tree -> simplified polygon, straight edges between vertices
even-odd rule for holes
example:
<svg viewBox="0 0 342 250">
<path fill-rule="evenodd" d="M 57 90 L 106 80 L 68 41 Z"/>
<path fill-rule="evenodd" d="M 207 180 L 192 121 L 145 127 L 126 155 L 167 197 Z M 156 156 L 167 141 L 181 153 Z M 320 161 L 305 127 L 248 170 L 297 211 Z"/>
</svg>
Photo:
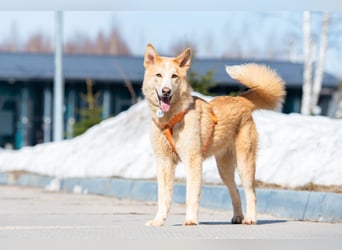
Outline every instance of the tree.
<svg viewBox="0 0 342 250">
<path fill-rule="evenodd" d="M 205 95 L 211 95 L 210 89 L 216 86 L 216 83 L 214 83 L 213 78 L 215 72 L 212 70 L 209 71 L 205 74 L 201 76 L 200 76 L 195 72 L 191 70 L 189 72 L 189 82 L 193 89 L 195 91 Z"/>
<path fill-rule="evenodd" d="M 126 43 L 122 37 L 120 33 L 120 30 L 115 26 L 113 26 L 111 30 L 111 32 L 108 38 L 108 54 L 124 55 L 128 55 L 131 54 L 130 50 Z"/>
<path fill-rule="evenodd" d="M 333 114 L 335 118 L 342 119 L 342 82 L 340 82 L 339 85 L 339 89 L 335 96 L 336 100 L 335 103 L 334 111 L 333 109 L 334 114 Z"/>
<path fill-rule="evenodd" d="M 86 96 L 82 95 L 83 99 L 87 102 L 88 107 L 79 111 L 81 118 L 79 121 L 74 124 L 73 131 L 73 135 L 76 136 L 83 134 L 86 131 L 91 127 L 99 123 L 102 119 L 102 107 L 98 106 L 97 105 L 97 100 L 100 96 L 100 92 L 97 92 L 94 96 L 92 86 L 92 81 L 89 79 L 86 80 L 87 90 L 87 94 Z"/>
<path fill-rule="evenodd" d="M 311 34 L 311 15 L 310 11 L 305 11 L 303 14 L 303 52 L 304 56 L 303 71 L 303 89 L 302 87 L 303 93 L 302 98 L 301 113 L 305 115 L 309 115 L 310 113 L 310 107 L 312 88 L 312 52 L 311 45 L 312 47 Z"/>
<path fill-rule="evenodd" d="M 191 85 L 193 90 L 202 94 L 207 95 L 211 95 L 210 89 L 216 86 L 216 84 L 213 80 L 214 74 L 215 74 L 214 70 L 207 71 L 204 75 L 200 75 L 196 72 L 192 70 L 189 70 L 188 77 L 189 84 Z M 191 48 L 192 54 L 192 58 L 195 58 L 196 52 L 196 44 L 186 39 L 185 39 L 183 40 L 182 40 L 172 44 L 171 49 L 171 53 L 176 55 L 182 53 L 184 50 L 184 48 Z"/>
<path fill-rule="evenodd" d="M 67 41 L 64 48 L 65 52 L 69 54 L 86 54 L 109 55 L 127 55 L 131 54 L 129 47 L 127 45 L 123 39 L 118 28 L 112 27 L 110 33 L 106 35 L 101 29 L 97 35 L 94 39 L 89 38 L 88 36 L 80 33 L 76 33 L 75 37 L 72 39 Z"/>
<path fill-rule="evenodd" d="M 315 69 L 314 79 L 312 79 L 313 71 L 313 61 L 312 56 L 313 52 L 312 47 L 311 20 L 311 15 L 310 11 L 304 11 L 303 16 L 303 49 L 304 55 L 303 86 L 302 90 L 303 90 L 301 113 L 305 115 L 309 115 L 319 113 L 317 108 L 321 89 L 324 70 L 326 53 L 328 45 L 328 36 L 330 20 L 330 15 L 327 11 L 323 15 L 322 28 L 320 36 L 320 40 L 318 56 Z"/>
<path fill-rule="evenodd" d="M 196 45 L 194 42 L 189 40 L 185 38 L 186 39 L 175 42 L 172 44 L 171 45 L 170 51 L 173 55 L 177 55 L 183 52 L 185 48 L 190 48 L 191 50 L 192 58 L 194 58 L 197 52 Z"/>
<path fill-rule="evenodd" d="M 24 51 L 26 51 L 32 53 L 38 53 L 36 52 L 43 53 L 52 53 L 52 47 L 51 42 L 44 34 L 40 33 L 36 33 L 36 34 L 31 35 L 24 46 Z"/>
<path fill-rule="evenodd" d="M 18 37 L 17 26 L 16 22 L 12 22 L 11 25 L 11 30 L 10 37 L 4 41 L 1 42 L 0 47 L 0 51 L 7 51 L 14 52 L 18 51 Z"/>
<path fill-rule="evenodd" d="M 321 90 L 322 83 L 325 65 L 325 61 L 327 48 L 328 44 L 328 36 L 330 19 L 330 15 L 328 12 L 324 12 L 323 17 L 322 26 L 322 30 L 320 36 L 320 43 L 317 61 L 316 62 L 315 74 L 313 83 L 311 108 L 312 112 L 313 113 L 318 105 L 319 98 Z"/>
<path fill-rule="evenodd" d="M 129 79 L 127 75 L 123 69 L 118 62 L 114 61 L 114 66 L 117 70 L 121 76 L 131 96 L 131 103 L 132 105 L 136 104 L 138 99 L 137 98 L 137 94 L 136 96 L 135 90 L 132 83 Z"/>
</svg>

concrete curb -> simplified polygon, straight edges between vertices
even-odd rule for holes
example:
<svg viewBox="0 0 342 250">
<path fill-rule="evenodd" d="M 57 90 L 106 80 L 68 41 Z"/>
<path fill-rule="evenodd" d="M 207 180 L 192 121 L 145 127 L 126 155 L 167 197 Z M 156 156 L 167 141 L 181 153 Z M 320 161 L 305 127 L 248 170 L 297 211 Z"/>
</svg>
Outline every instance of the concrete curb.
<svg viewBox="0 0 342 250">
<path fill-rule="evenodd" d="M 0 173 L 0 185 L 8 185 L 29 186 L 43 188 L 50 190 L 61 190 L 69 192 L 97 194 L 101 195 L 145 201 L 157 201 L 157 185 L 155 181 L 122 179 L 114 178 L 67 178 L 61 179 L 31 174 L 22 174 L 16 175 L 12 173 Z M 297 220 L 304 220 L 335 223 L 342 222 L 342 194 L 319 192 L 264 189 L 257 189 L 256 192 L 258 201 L 257 204 L 257 212 L 270 214 L 279 217 L 289 218 Z M 201 198 L 201 206 L 207 208 L 232 210 L 231 200 L 225 186 L 215 185 L 210 186 L 206 185 L 202 187 Z M 185 184 L 175 184 L 173 200 L 177 203 L 185 203 Z M 245 202 L 243 189 L 239 189 L 241 196 L 243 208 L 245 209 Z"/>
</svg>

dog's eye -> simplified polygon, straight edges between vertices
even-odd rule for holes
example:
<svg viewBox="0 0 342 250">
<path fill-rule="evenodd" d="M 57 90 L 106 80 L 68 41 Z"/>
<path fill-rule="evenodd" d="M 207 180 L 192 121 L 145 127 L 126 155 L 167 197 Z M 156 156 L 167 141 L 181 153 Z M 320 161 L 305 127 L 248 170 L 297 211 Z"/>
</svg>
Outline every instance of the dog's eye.
<svg viewBox="0 0 342 250">
<path fill-rule="evenodd" d="M 156 76 L 157 77 L 159 78 L 163 76 L 159 73 L 157 73 Z"/>
<path fill-rule="evenodd" d="M 171 78 L 178 78 L 178 75 L 174 74 L 172 74 Z"/>
</svg>

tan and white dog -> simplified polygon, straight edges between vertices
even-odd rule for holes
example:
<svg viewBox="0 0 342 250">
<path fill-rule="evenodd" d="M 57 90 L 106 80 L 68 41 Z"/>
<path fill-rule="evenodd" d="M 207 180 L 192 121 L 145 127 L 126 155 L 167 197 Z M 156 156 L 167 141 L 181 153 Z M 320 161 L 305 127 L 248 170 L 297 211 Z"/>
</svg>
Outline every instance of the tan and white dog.
<svg viewBox="0 0 342 250">
<path fill-rule="evenodd" d="M 182 161 L 187 169 L 186 192 L 186 215 L 184 225 L 197 225 L 202 175 L 202 161 L 211 156 L 215 156 L 220 176 L 227 187 L 231 195 L 234 213 L 231 223 L 238 224 L 256 224 L 255 170 L 257 145 L 257 133 L 251 112 L 257 109 L 275 109 L 283 100 L 285 95 L 284 82 L 274 71 L 263 65 L 247 64 L 236 66 L 227 66 L 226 70 L 229 75 L 249 88 L 249 90 L 236 97 L 226 96 L 216 97 L 209 103 L 202 99 L 191 95 L 192 90 L 187 80 L 187 71 L 190 67 L 191 51 L 187 49 L 176 57 L 163 57 L 159 56 L 153 46 L 149 44 L 146 49 L 144 60 L 145 73 L 142 89 L 152 114 L 151 125 L 151 139 L 156 159 L 158 186 L 158 209 L 154 219 L 145 224 L 151 226 L 160 226 L 164 224 L 172 201 L 174 176 L 177 163 Z M 234 179 L 235 168 L 237 168 L 246 196 L 246 216 L 243 215 L 240 198 Z"/>
</svg>

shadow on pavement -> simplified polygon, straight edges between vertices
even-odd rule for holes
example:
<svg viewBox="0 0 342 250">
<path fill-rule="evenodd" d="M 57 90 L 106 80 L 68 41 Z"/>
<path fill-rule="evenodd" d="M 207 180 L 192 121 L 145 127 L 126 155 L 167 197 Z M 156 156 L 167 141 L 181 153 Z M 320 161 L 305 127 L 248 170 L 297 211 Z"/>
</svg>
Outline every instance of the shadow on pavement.
<svg viewBox="0 0 342 250">
<path fill-rule="evenodd" d="M 211 222 L 205 221 L 201 221 L 203 222 L 199 222 L 199 225 L 234 225 L 236 224 L 232 224 L 230 221 L 209 221 Z M 257 225 L 263 225 L 272 224 L 285 223 L 288 221 L 286 220 L 258 220 L 257 223 Z M 182 224 L 176 224 L 172 226 L 182 226 Z"/>
<path fill-rule="evenodd" d="M 271 224 L 284 223 L 288 222 L 288 220 L 258 220 L 257 225 L 262 225 Z"/>
</svg>

